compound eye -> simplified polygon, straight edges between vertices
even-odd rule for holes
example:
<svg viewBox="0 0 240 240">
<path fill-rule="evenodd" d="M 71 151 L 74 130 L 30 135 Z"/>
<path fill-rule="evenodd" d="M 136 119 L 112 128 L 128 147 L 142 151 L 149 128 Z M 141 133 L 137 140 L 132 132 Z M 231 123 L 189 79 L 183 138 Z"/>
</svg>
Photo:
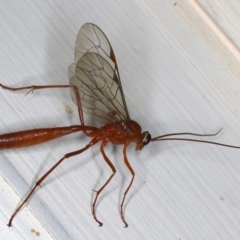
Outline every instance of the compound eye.
<svg viewBox="0 0 240 240">
<path fill-rule="evenodd" d="M 151 140 L 151 134 L 150 136 L 149 132 L 145 132 L 145 136 L 144 136 L 142 144 L 143 144 L 143 146 L 147 145 Z"/>
</svg>

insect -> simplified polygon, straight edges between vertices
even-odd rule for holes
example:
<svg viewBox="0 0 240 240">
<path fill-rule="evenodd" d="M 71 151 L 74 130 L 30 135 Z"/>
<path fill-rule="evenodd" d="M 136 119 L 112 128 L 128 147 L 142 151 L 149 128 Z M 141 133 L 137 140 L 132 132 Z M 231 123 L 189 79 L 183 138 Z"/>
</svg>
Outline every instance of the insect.
<svg viewBox="0 0 240 240">
<path fill-rule="evenodd" d="M 104 148 L 110 143 L 117 145 L 123 145 L 123 158 L 125 164 L 132 176 L 131 180 L 123 195 L 120 206 L 120 216 L 126 228 L 128 224 L 123 213 L 125 200 L 128 193 L 133 183 L 135 175 L 134 171 L 129 162 L 126 151 L 128 146 L 133 143 L 137 144 L 135 150 L 140 150 L 145 146 L 151 142 L 172 140 L 179 141 L 190 141 L 210 144 L 239 149 L 240 147 L 214 142 L 188 138 L 181 138 L 175 137 L 180 135 L 205 136 L 216 136 L 222 129 L 213 134 L 175 133 L 159 136 L 152 138 L 149 132 L 146 131 L 142 132 L 141 127 L 136 121 L 131 120 L 125 100 L 115 56 L 109 41 L 100 28 L 91 23 L 86 23 L 81 28 L 77 36 L 75 51 L 75 62 L 69 66 L 69 77 L 70 81 L 69 85 L 59 85 L 29 86 L 17 88 L 8 87 L 0 83 L 0 85 L 3 89 L 15 91 L 24 90 L 28 90 L 27 93 L 46 88 L 70 88 L 72 99 L 77 106 L 80 124 L 66 127 L 44 128 L 17 132 L 0 135 L 0 149 L 4 149 L 30 146 L 58 138 L 74 132 L 82 132 L 92 140 L 84 147 L 76 151 L 67 153 L 42 176 L 35 184 L 27 196 L 13 213 L 8 222 L 8 226 L 11 227 L 14 218 L 23 206 L 33 194 L 36 189 L 45 179 L 56 168 L 66 159 L 80 154 L 96 144 L 100 142 L 100 151 L 104 160 L 110 168 L 112 172 L 110 176 L 102 186 L 97 190 L 92 205 L 92 216 L 101 227 L 104 224 L 97 218 L 96 211 L 96 205 L 99 195 L 112 179 L 116 172 L 116 168 L 106 154 Z M 105 122 L 106 124 L 99 128 L 92 126 L 87 126 L 84 122 L 83 111 L 97 119 Z"/>
</svg>

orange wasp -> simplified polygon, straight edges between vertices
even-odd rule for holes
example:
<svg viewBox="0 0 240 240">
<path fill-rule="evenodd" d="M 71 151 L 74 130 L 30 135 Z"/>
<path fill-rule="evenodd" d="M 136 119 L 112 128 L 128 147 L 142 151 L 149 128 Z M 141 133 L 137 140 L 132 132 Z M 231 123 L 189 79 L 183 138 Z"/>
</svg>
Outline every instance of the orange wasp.
<svg viewBox="0 0 240 240">
<path fill-rule="evenodd" d="M 97 219 L 95 206 L 99 195 L 111 180 L 117 171 L 115 167 L 105 153 L 104 148 L 109 143 L 119 145 L 123 145 L 123 156 L 124 162 L 132 176 L 131 180 L 124 193 L 120 206 L 120 214 L 125 227 L 129 227 L 123 213 L 125 199 L 131 187 L 134 180 L 135 174 L 128 160 L 126 152 L 128 146 L 132 143 L 136 144 L 136 151 L 140 150 L 150 142 L 172 140 L 185 141 L 189 141 L 212 144 L 233 148 L 240 148 L 240 147 L 215 142 L 185 138 L 177 138 L 172 136 L 182 135 L 203 136 L 213 136 L 218 134 L 222 129 L 214 134 L 174 133 L 151 138 L 150 133 L 146 131 L 142 132 L 141 127 L 136 121 L 131 120 L 127 107 L 121 83 L 115 56 L 109 41 L 100 28 L 91 23 L 86 23 L 81 28 L 77 36 L 75 51 L 75 62 L 69 66 L 69 77 L 70 81 L 69 85 L 25 86 L 27 87 L 13 88 L 0 84 L 3 89 L 15 91 L 22 90 L 28 90 L 28 93 L 38 89 L 51 88 L 70 88 L 72 99 L 78 108 L 78 112 L 81 124 L 64 127 L 34 129 L 0 135 L 0 149 L 25 147 L 41 143 L 73 133 L 82 131 L 84 134 L 92 139 L 85 147 L 73 152 L 67 153 L 40 178 L 20 205 L 14 212 L 10 218 L 8 225 L 11 228 L 13 220 L 22 207 L 33 194 L 35 190 L 54 169 L 67 158 L 80 154 L 94 145 L 100 142 L 100 151 L 105 161 L 112 170 L 112 174 L 97 192 L 92 205 L 92 213 L 95 220 L 102 227 L 102 222 Z M 88 126 L 84 124 L 83 111 L 102 121 L 103 120 L 106 124 L 99 128 L 92 126 Z"/>
</svg>

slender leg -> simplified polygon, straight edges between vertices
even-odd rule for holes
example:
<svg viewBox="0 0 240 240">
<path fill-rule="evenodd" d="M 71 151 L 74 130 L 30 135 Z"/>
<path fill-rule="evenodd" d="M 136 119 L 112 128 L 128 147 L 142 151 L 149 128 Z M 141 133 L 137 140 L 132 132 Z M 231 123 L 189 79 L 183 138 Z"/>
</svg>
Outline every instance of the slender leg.
<svg viewBox="0 0 240 240">
<path fill-rule="evenodd" d="M 82 107 L 80 95 L 79 91 L 77 87 L 73 86 L 73 90 L 76 97 L 76 101 L 78 109 L 79 118 L 82 126 L 83 124 L 84 126 L 84 120 Z M 87 135 L 87 133 L 88 132 L 84 131 L 83 132 Z"/>
<path fill-rule="evenodd" d="M 72 85 L 46 85 L 38 86 L 34 85 L 22 87 L 16 88 L 9 87 L 4 85 L 0 83 L 0 87 L 1 87 L 4 89 L 13 91 L 28 90 L 29 90 L 26 94 L 26 95 L 30 93 L 31 91 L 33 94 L 34 90 L 50 88 L 68 88 L 73 87 L 73 90 L 75 94 L 78 108 L 78 112 L 81 124 L 82 125 L 84 125 L 83 111 L 82 108 L 81 100 L 79 92 L 77 87 L 76 87 Z M 85 131 L 82 132 L 86 133 L 84 134 L 88 136 L 87 132 Z"/>
<path fill-rule="evenodd" d="M 127 148 L 129 144 L 125 144 L 123 150 L 124 158 L 124 162 L 127 167 L 131 173 L 132 174 L 132 178 L 130 183 L 126 190 L 125 190 L 124 194 L 120 207 L 120 212 L 123 223 L 124 221 L 125 227 L 125 228 L 129 226 L 128 225 L 126 221 L 125 220 L 123 212 L 123 207 L 126 196 L 132 185 L 135 175 L 135 173 L 130 164 L 127 158 L 126 151 Z"/>
<path fill-rule="evenodd" d="M 77 87 L 76 87 L 72 85 L 46 85 L 38 86 L 34 85 L 22 87 L 14 88 L 6 86 L 0 83 L 0 87 L 1 87 L 4 89 L 13 91 L 28 90 L 29 90 L 26 94 L 26 95 L 30 93 L 31 91 L 33 94 L 34 90 L 36 90 L 50 88 L 68 88 L 73 87 L 73 90 L 75 94 L 78 108 L 78 112 L 81 124 L 82 125 L 84 125 L 83 111 L 82 108 L 81 100 L 79 92 Z M 86 131 L 82 131 L 86 134 L 87 136 L 87 132 Z"/>
<path fill-rule="evenodd" d="M 97 136 L 96 137 L 92 139 L 92 141 L 83 148 L 79 150 L 72 152 L 68 153 L 63 157 L 54 165 L 36 182 L 34 187 L 32 188 L 30 192 L 24 200 L 20 205 L 15 211 L 12 215 L 7 225 L 7 226 L 11 227 L 12 226 L 12 222 L 14 218 L 20 210 L 22 207 L 29 199 L 33 194 L 35 190 L 54 169 L 62 162 L 66 159 L 73 156 L 80 154 L 95 144 L 99 142 L 100 138 L 101 137 Z"/>
<path fill-rule="evenodd" d="M 33 91 L 38 89 L 53 88 L 68 88 L 72 86 L 70 85 L 47 85 L 37 86 L 35 85 L 22 87 L 16 88 L 9 87 L 4 85 L 0 83 L 0 87 L 2 87 L 4 89 L 14 91 L 25 90 L 29 90 L 26 95 L 31 92 L 33 92 Z"/>
<path fill-rule="evenodd" d="M 111 169 L 112 170 L 112 174 L 111 175 L 105 183 L 100 189 L 96 191 L 96 195 L 94 201 L 92 205 L 92 213 L 94 218 L 99 225 L 100 227 L 104 224 L 98 220 L 96 216 L 95 210 L 95 206 L 99 195 L 102 191 L 107 185 L 113 177 L 115 175 L 116 171 L 115 167 L 114 166 L 106 155 L 104 151 L 104 147 L 107 145 L 108 141 L 103 141 L 101 145 L 100 150 L 102 154 L 104 159 Z"/>
</svg>

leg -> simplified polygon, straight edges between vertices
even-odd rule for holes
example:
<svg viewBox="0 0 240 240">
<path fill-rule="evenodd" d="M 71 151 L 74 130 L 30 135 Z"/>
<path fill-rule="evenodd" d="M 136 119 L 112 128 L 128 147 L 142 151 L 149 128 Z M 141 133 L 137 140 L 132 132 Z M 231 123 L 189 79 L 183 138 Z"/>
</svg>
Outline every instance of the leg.
<svg viewBox="0 0 240 240">
<path fill-rule="evenodd" d="M 82 126 L 83 124 L 84 126 L 84 120 L 82 106 L 81 102 L 80 93 L 77 87 L 74 86 L 73 89 L 74 93 L 76 97 L 76 102 L 78 109 L 79 118 Z M 84 134 L 88 136 L 86 131 L 84 131 L 83 130 Z"/>
<path fill-rule="evenodd" d="M 37 86 L 35 85 L 22 87 L 16 88 L 12 88 L 4 85 L 0 83 L 0 87 L 1 87 L 4 89 L 14 91 L 25 90 L 29 90 L 26 94 L 26 95 L 31 92 L 33 93 L 34 90 L 50 88 L 68 88 L 73 87 L 73 90 L 75 94 L 76 98 L 76 103 L 78 108 L 78 112 L 81 124 L 82 125 L 84 125 L 83 111 L 82 109 L 81 100 L 78 88 L 72 85 L 47 85 Z M 86 131 L 82 131 L 87 135 L 88 136 L 87 132 Z"/>
<path fill-rule="evenodd" d="M 68 88 L 73 87 L 73 90 L 75 94 L 76 98 L 76 103 L 78 107 L 78 112 L 81 124 L 82 125 L 84 125 L 83 111 L 82 109 L 81 100 L 78 88 L 72 85 L 47 85 L 37 86 L 35 85 L 22 87 L 16 88 L 9 87 L 4 85 L 0 83 L 0 87 L 1 87 L 4 89 L 13 91 L 28 90 L 29 90 L 26 94 L 26 95 L 31 92 L 33 93 L 34 90 L 50 88 Z M 87 135 L 88 136 L 87 132 L 86 131 L 82 131 Z"/>
<path fill-rule="evenodd" d="M 127 148 L 129 144 L 128 144 L 124 145 L 123 153 L 124 155 L 124 162 L 127 167 L 131 173 L 132 174 L 132 178 L 130 183 L 126 190 L 125 190 L 124 194 L 120 207 L 120 212 L 123 223 L 124 221 L 125 227 L 125 228 L 129 226 L 128 225 L 126 221 L 125 220 L 123 212 L 123 207 L 126 196 L 132 185 L 135 175 L 135 173 L 132 168 L 127 158 L 126 151 Z"/>
<path fill-rule="evenodd" d="M 97 136 L 88 144 L 83 148 L 79 150 L 72 152 L 68 153 L 63 157 L 51 168 L 35 183 L 35 185 L 27 196 L 17 209 L 15 211 L 12 215 L 7 226 L 11 227 L 12 226 L 12 222 L 14 218 L 20 210 L 22 207 L 28 200 L 33 194 L 35 190 L 54 169 L 62 162 L 66 159 L 73 156 L 80 154 L 98 142 L 99 142 L 99 137 Z"/>
<path fill-rule="evenodd" d="M 72 86 L 70 85 L 51 85 L 35 86 L 36 85 L 22 87 L 16 88 L 12 88 L 4 85 L 0 83 L 0 87 L 2 87 L 4 89 L 14 91 L 25 90 L 29 90 L 26 95 L 31 92 L 33 92 L 33 91 L 38 89 L 53 88 L 67 88 Z"/>
<path fill-rule="evenodd" d="M 95 206 L 99 195 L 106 186 L 110 181 L 112 179 L 116 172 L 116 170 L 114 166 L 111 162 L 106 155 L 104 151 L 104 147 L 107 145 L 108 141 L 103 141 L 101 145 L 100 150 L 102 154 L 104 159 L 107 163 L 111 169 L 112 170 L 112 174 L 111 175 L 105 183 L 100 189 L 96 191 L 96 195 L 94 201 L 92 205 L 92 213 L 94 218 L 99 225 L 100 226 L 101 226 L 104 224 L 98 220 L 95 213 Z"/>
</svg>

